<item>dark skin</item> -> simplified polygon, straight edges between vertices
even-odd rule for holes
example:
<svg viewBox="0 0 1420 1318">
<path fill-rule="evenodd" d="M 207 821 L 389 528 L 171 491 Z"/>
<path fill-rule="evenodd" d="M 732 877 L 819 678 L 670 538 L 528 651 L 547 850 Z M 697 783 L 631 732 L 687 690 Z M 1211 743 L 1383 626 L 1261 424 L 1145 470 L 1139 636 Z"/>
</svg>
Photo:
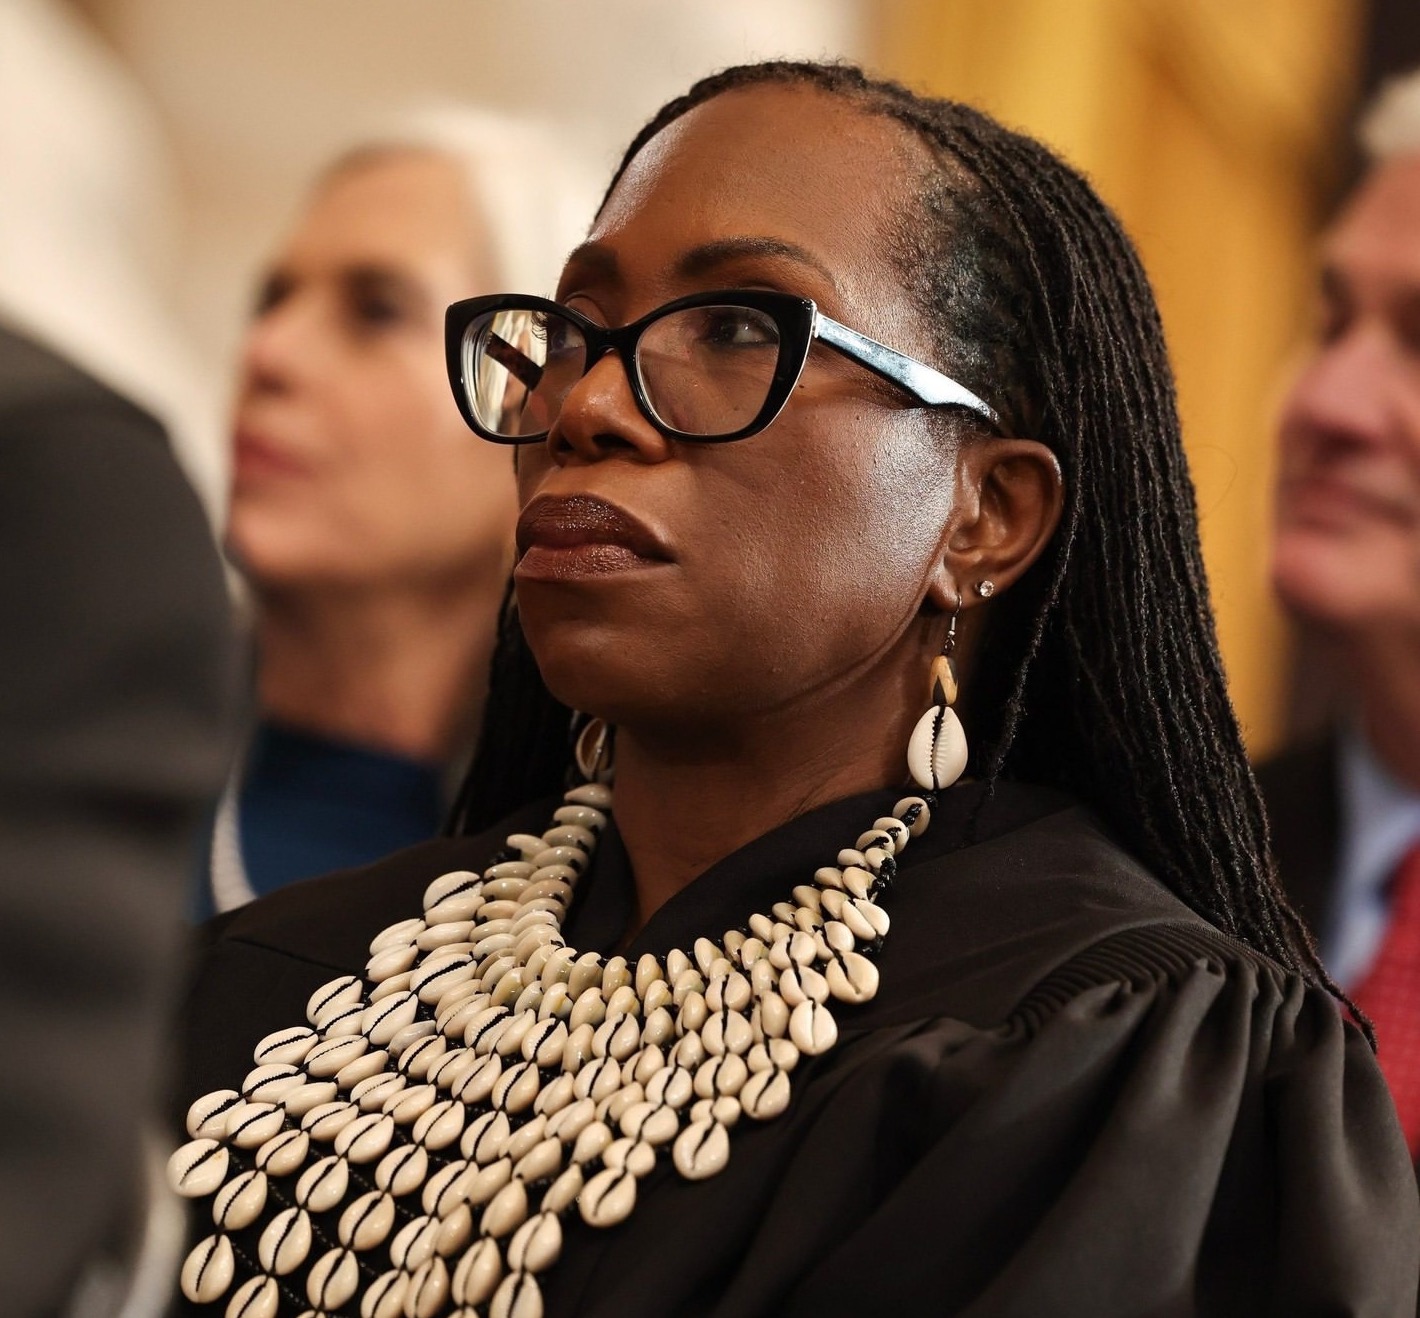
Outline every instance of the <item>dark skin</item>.
<svg viewBox="0 0 1420 1318">
<path fill-rule="evenodd" d="M 803 812 L 848 795 L 905 782 L 906 740 L 928 702 L 927 672 L 961 601 L 959 660 L 968 683 L 981 580 L 993 581 L 997 601 L 1041 553 L 1058 524 L 1064 495 L 1058 463 L 1042 443 L 1017 438 L 953 440 L 949 428 L 858 365 L 816 346 L 786 410 L 760 435 L 719 446 L 664 439 L 637 410 L 621 363 L 605 356 L 570 394 L 545 443 L 520 452 L 519 489 L 526 525 L 549 500 L 579 496 L 605 500 L 653 531 L 664 552 L 653 559 L 626 553 L 612 571 L 579 571 L 576 547 L 525 554 L 517 578 L 523 624 L 548 686 L 562 701 L 617 725 L 616 818 L 636 875 L 640 923 L 718 859 Z M 756 286 L 811 296 L 827 315 L 945 370 L 888 254 L 895 207 L 906 206 L 928 161 L 925 147 L 901 127 L 807 88 L 761 87 L 730 92 L 693 110 L 649 142 L 624 175 L 560 282 L 559 299 L 605 324 L 623 324 L 676 297 L 705 289 Z"/>
</svg>

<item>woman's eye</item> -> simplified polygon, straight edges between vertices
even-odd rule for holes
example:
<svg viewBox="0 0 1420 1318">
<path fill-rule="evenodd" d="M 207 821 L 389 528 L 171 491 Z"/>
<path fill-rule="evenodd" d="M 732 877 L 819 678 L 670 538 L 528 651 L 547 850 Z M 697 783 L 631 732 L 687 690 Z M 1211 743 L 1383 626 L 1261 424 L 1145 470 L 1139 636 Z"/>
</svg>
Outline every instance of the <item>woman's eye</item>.
<svg viewBox="0 0 1420 1318">
<path fill-rule="evenodd" d="M 569 322 L 559 317 L 537 312 L 533 317 L 532 326 L 534 337 L 545 344 L 545 350 L 548 358 L 564 355 L 575 350 L 573 328 Z"/>
<path fill-rule="evenodd" d="M 773 345 L 777 340 L 773 324 L 758 313 L 740 309 L 713 309 L 705 314 L 701 336 L 703 342 L 715 347 L 751 347 Z"/>
<path fill-rule="evenodd" d="M 380 297 L 356 298 L 351 307 L 352 319 L 363 329 L 381 329 L 397 323 L 404 319 L 404 311 L 401 305 L 392 299 Z"/>
</svg>

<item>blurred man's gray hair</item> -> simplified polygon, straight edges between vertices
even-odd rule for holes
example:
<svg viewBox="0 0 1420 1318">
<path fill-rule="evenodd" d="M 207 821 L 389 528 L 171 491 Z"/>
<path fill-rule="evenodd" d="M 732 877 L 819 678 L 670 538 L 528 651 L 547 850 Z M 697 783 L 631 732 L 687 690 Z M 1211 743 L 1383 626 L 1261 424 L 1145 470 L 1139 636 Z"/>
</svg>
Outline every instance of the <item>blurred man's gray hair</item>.
<svg viewBox="0 0 1420 1318">
<path fill-rule="evenodd" d="M 1373 164 L 1401 154 L 1420 153 L 1420 68 L 1386 82 L 1363 114 L 1359 132 L 1360 141 Z"/>
</svg>

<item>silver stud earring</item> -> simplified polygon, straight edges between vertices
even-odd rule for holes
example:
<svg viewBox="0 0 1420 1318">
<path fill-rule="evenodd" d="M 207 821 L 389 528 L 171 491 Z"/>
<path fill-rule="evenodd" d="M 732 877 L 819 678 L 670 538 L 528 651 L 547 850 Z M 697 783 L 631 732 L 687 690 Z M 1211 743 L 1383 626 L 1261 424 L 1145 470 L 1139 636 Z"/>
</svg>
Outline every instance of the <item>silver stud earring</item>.
<svg viewBox="0 0 1420 1318">
<path fill-rule="evenodd" d="M 976 583 L 974 588 L 977 595 L 984 599 L 989 598 L 993 595 L 996 588 L 994 582 L 988 579 Z"/>
<path fill-rule="evenodd" d="M 909 770 L 914 781 L 925 790 L 935 792 L 949 786 L 961 776 L 968 758 L 968 749 L 962 725 L 952 706 L 957 698 L 958 687 L 953 656 L 961 604 L 959 595 L 942 653 L 934 658 L 931 668 L 929 687 L 931 704 L 918 721 L 909 740 L 907 756 Z"/>
</svg>

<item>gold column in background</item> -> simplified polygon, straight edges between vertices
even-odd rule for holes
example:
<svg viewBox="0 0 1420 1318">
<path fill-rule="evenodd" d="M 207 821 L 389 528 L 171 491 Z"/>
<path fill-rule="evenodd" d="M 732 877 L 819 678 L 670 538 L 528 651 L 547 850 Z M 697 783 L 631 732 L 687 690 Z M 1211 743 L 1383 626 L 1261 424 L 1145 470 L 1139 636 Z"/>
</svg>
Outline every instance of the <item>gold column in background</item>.
<svg viewBox="0 0 1420 1318">
<path fill-rule="evenodd" d="M 1304 337 L 1313 282 L 1312 247 L 1322 199 L 1335 171 L 1336 128 L 1351 88 L 1360 26 L 1360 0 L 879 0 L 879 69 L 925 91 L 970 102 L 1049 143 L 1091 178 L 1138 244 L 1158 294 L 1177 376 L 1183 425 L 1201 512 L 1203 543 L 1233 695 L 1254 755 L 1275 747 L 1282 733 L 1287 663 L 1285 630 L 1266 588 L 1266 545 L 1275 409 L 1288 357 Z"/>
</svg>

